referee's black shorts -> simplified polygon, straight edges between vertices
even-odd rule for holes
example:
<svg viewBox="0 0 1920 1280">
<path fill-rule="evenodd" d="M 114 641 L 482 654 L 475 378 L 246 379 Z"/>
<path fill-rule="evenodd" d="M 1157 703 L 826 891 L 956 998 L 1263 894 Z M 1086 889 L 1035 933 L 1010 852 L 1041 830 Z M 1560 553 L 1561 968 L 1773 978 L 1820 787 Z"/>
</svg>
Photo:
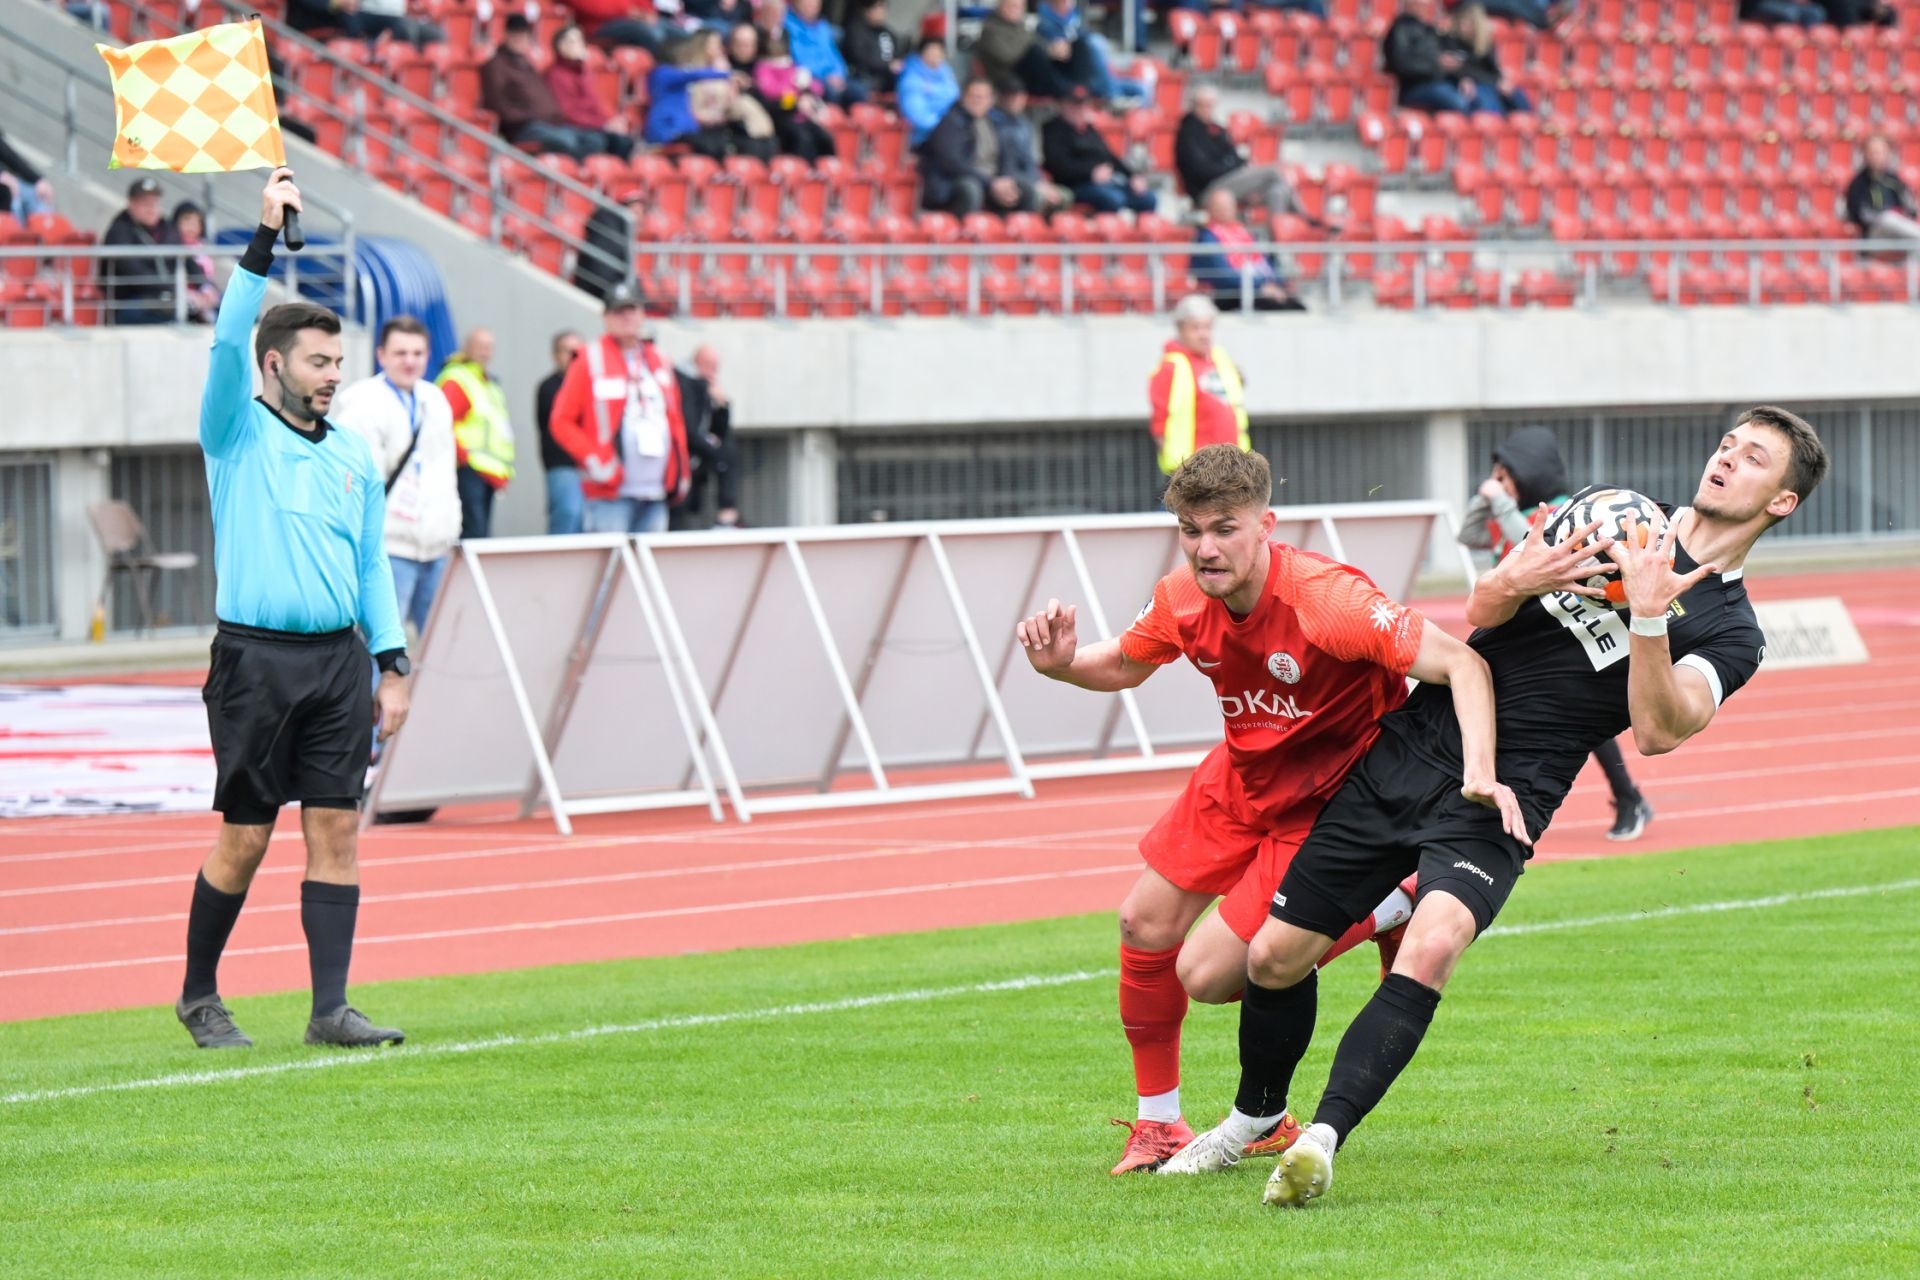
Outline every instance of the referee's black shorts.
<svg viewBox="0 0 1920 1280">
<path fill-rule="evenodd" d="M 212 644 L 210 672 L 203 690 L 217 772 L 213 806 L 230 824 L 271 825 L 283 805 L 296 800 L 311 807 L 353 809 L 360 803 L 370 756 L 373 723 L 372 660 L 354 629 L 309 635 L 240 626 L 222 621 Z"/>
<path fill-rule="evenodd" d="M 1529 851 L 1503 830 L 1499 811 L 1469 802 L 1460 793 L 1461 779 L 1413 750 L 1400 733 L 1385 728 L 1323 810 L 1285 872 L 1269 913 L 1284 922 L 1334 938 L 1368 915 L 1408 875 L 1417 870 L 1419 896 L 1442 888 L 1470 908 L 1480 933 L 1490 926 L 1523 872 Z M 1535 818 L 1528 817 L 1530 831 L 1538 832 Z"/>
</svg>

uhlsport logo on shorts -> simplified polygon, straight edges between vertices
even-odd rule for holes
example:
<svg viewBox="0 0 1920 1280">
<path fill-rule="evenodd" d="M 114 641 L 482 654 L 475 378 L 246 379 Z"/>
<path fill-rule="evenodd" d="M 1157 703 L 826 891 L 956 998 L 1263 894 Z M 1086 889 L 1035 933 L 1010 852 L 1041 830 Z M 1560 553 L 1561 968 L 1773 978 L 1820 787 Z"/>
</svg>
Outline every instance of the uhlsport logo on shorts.
<svg viewBox="0 0 1920 1280">
<path fill-rule="evenodd" d="M 1288 684 L 1298 683 L 1301 677 L 1301 669 L 1296 659 L 1287 651 L 1276 651 L 1267 659 L 1267 669 L 1274 678 Z"/>
<path fill-rule="evenodd" d="M 1468 860 L 1460 860 L 1453 864 L 1453 869 L 1463 869 L 1480 878 L 1490 885 L 1495 885 L 1494 877 Z"/>
</svg>

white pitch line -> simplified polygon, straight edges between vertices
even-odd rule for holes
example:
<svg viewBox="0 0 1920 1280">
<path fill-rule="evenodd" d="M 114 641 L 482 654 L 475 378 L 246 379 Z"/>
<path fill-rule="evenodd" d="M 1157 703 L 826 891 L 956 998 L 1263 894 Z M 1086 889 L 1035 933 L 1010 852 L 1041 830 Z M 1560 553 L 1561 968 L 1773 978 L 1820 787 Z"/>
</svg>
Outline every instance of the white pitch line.
<svg viewBox="0 0 1920 1280">
<path fill-rule="evenodd" d="M 936 893 L 1139 872 L 1138 862 L 1125 864 L 817 894 L 536 921 L 522 921 L 390 935 L 355 937 L 355 948 L 373 945 L 430 941 L 525 932 L 541 932 L 633 922 L 887 898 L 927 893 Z M 179 953 L 164 955 L 0 970 L 0 979 L 127 968 L 153 964 L 179 964 Z M 225 957 L 275 954 L 307 950 L 305 942 L 228 949 Z"/>
<path fill-rule="evenodd" d="M 520 1036 L 506 1035 L 438 1045 L 406 1046 L 374 1052 L 334 1054 L 259 1066 L 201 1072 L 184 1072 L 102 1084 L 0 1095 L 0 1105 L 17 1105 L 92 1096 L 107 1093 L 177 1087 L 417 1058 L 566 1043 L 599 1038 L 836 1013 L 898 1004 L 921 1003 L 963 996 L 1049 988 L 1116 976 L 1115 969 L 1069 972 L 955 986 L 871 994 L 840 999 L 709 1014 L 676 1015 L 622 1024 L 606 1024 L 565 1031 Z"/>
<path fill-rule="evenodd" d="M 808 1016 L 966 996 L 1062 986 L 1115 977 L 1115 969 L 1097 969 L 937 988 L 877 993 L 834 1000 L 707 1014 L 680 1015 L 525 1036 L 506 1035 L 437 1045 L 418 1045 L 358 1054 L 332 1054 L 259 1066 L 199 1072 L 183 1072 L 96 1084 L 0 1094 L 0 1105 L 21 1105 L 114 1093 L 208 1084 L 291 1073 L 398 1061 L 412 1058 L 574 1042 L 597 1038 Z M 1920 878 L 1875 884 L 1840 887 L 1570 919 L 1493 927 L 1483 937 L 1511 937 L 1617 924 L 1629 924 L 1688 915 L 1771 908 L 1796 903 L 1920 889 Z"/>
</svg>

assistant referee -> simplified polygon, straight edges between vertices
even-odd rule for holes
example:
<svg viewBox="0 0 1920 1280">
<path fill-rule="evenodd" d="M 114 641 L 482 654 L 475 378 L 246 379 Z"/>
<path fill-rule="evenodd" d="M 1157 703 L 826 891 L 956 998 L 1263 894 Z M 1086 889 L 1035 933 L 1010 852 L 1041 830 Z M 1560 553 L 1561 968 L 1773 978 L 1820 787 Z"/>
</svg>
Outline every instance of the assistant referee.
<svg viewBox="0 0 1920 1280">
<path fill-rule="evenodd" d="M 382 739 L 398 730 L 408 714 L 408 665 L 394 587 L 384 546 L 384 480 L 360 437 L 334 428 L 324 417 L 342 378 L 341 320 L 325 308 L 303 303 L 278 305 L 259 316 L 275 242 L 287 210 L 302 208 L 290 169 L 276 169 L 264 189 L 260 225 L 226 288 L 219 312 L 199 428 L 212 503 L 219 622 L 204 692 L 218 777 L 213 806 L 225 820 L 196 881 L 188 924 L 186 975 L 176 1014 L 202 1049 L 251 1046 L 217 993 L 217 966 L 284 803 L 300 801 L 307 856 L 300 911 L 310 958 L 312 1009 L 304 1040 L 310 1045 L 371 1046 L 405 1039 L 398 1029 L 377 1027 L 347 1003 L 345 990 L 358 910 L 357 817 L 369 755 L 367 726 L 376 721 Z M 369 689 L 369 648 L 380 665 L 377 689 Z M 252 397 L 256 367 L 264 393 Z"/>
</svg>

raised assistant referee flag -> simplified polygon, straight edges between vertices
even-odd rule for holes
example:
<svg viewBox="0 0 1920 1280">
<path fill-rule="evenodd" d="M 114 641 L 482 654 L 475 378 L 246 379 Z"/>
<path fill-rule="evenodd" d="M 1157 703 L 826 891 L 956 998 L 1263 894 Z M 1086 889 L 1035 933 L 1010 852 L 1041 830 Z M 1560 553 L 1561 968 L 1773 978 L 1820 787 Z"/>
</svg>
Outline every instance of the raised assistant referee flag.
<svg viewBox="0 0 1920 1280">
<path fill-rule="evenodd" d="M 110 167 L 160 169 L 185 173 L 238 171 L 285 165 L 285 153 L 261 25 L 259 19 L 216 25 L 173 38 L 143 42 L 121 49 L 95 45 L 109 67 L 116 108 L 116 131 Z"/>
</svg>

